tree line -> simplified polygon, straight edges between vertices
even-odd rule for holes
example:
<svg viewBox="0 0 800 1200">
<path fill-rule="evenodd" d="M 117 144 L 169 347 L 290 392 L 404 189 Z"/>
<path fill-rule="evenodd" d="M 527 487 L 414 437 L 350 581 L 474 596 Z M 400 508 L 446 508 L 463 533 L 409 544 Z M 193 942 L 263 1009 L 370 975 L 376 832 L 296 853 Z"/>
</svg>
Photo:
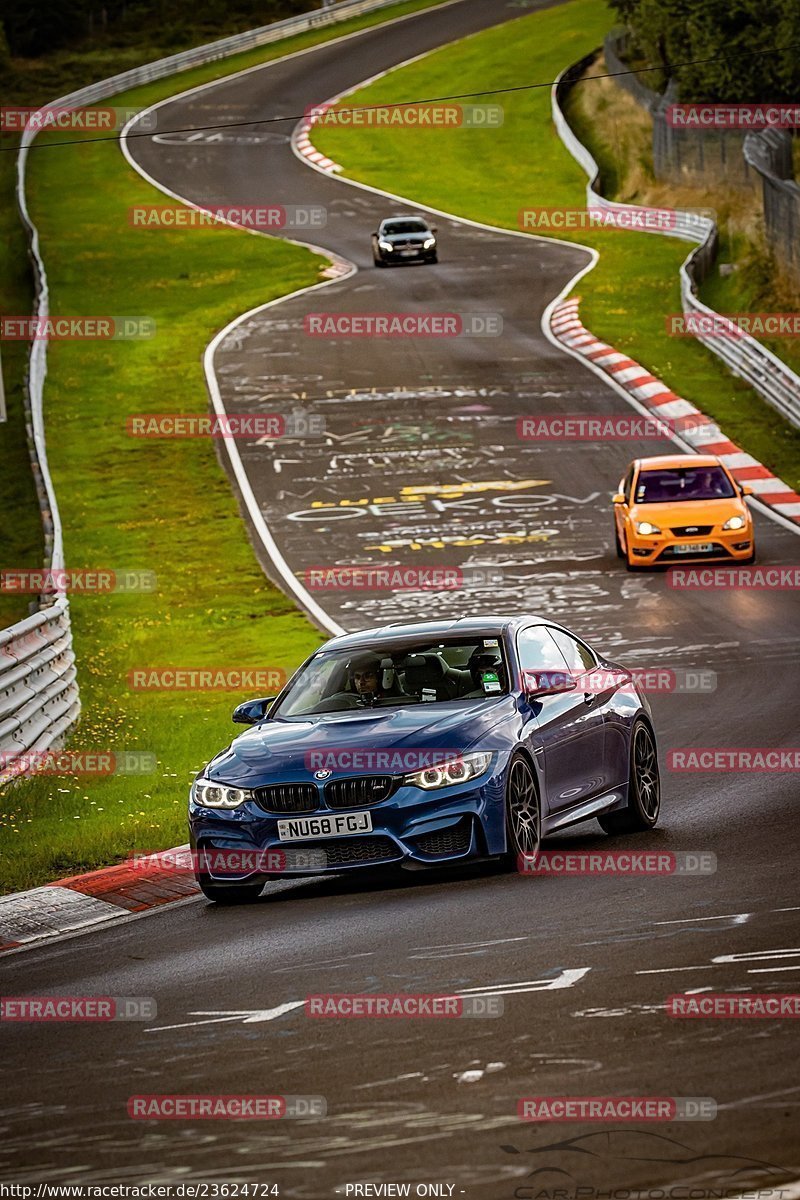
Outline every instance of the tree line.
<svg viewBox="0 0 800 1200">
<path fill-rule="evenodd" d="M 87 44 L 119 45 L 134 44 L 140 41 L 165 46 L 182 44 L 195 31 L 203 31 L 211 39 L 258 26 L 319 7 L 319 0 L 193 0 L 106 0 L 35 0 L 4 0 L 2 7 L 0 42 L 6 55 L 36 58 L 66 47 L 79 46 L 86 49 Z"/>
<path fill-rule="evenodd" d="M 676 78 L 681 98 L 686 101 L 797 101 L 800 84 L 800 0 L 610 0 L 611 5 L 631 34 L 628 58 L 663 68 L 663 75 Z M 672 65 L 697 60 L 696 65 L 679 68 Z"/>
</svg>

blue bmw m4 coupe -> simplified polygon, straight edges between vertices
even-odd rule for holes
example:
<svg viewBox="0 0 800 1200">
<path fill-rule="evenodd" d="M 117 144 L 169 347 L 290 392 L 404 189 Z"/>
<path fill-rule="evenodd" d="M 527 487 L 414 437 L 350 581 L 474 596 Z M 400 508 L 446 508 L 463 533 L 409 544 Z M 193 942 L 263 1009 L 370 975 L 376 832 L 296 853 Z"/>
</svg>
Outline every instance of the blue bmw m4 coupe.
<svg viewBox="0 0 800 1200">
<path fill-rule="evenodd" d="M 189 826 L 198 882 L 207 898 L 223 904 L 257 899 L 267 878 L 390 868 L 423 869 L 471 859 L 505 857 L 510 864 L 535 861 L 543 836 L 594 817 L 608 834 L 650 830 L 659 818 L 660 786 L 655 733 L 649 706 L 628 670 L 603 658 L 573 633 L 543 618 L 492 616 L 388 626 L 335 637 L 313 654 L 296 672 L 279 695 L 239 704 L 232 719 L 251 726 L 210 762 L 190 787 Z"/>
</svg>

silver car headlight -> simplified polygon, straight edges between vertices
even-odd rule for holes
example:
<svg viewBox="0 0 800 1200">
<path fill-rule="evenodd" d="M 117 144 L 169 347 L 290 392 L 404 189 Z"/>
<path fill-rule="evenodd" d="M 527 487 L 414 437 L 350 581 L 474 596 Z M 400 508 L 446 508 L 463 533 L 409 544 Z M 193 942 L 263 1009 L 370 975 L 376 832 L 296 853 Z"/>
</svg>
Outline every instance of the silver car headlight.
<svg viewBox="0 0 800 1200">
<path fill-rule="evenodd" d="M 237 808 L 252 798 L 252 792 L 213 781 L 204 777 L 200 777 L 193 782 L 191 789 L 191 796 L 194 802 L 205 807 L 217 809 L 232 809 Z"/>
<path fill-rule="evenodd" d="M 436 241 L 434 237 L 430 237 L 425 239 L 423 246 L 424 249 L 431 249 L 436 245 Z"/>
<path fill-rule="evenodd" d="M 740 530 L 746 527 L 747 522 L 745 517 L 740 515 L 736 515 L 728 519 L 723 525 L 721 529 L 728 531 Z"/>
<path fill-rule="evenodd" d="M 477 752 L 458 757 L 443 763 L 422 769 L 404 777 L 403 784 L 421 788 L 425 790 L 431 790 L 462 783 L 482 775 L 489 769 L 493 755 L 489 752 Z"/>
<path fill-rule="evenodd" d="M 384 240 L 379 240 L 378 244 L 380 249 L 387 252 L 391 252 L 395 249 L 392 243 Z"/>
<path fill-rule="evenodd" d="M 660 528 L 647 521 L 636 521 L 635 526 L 638 533 L 642 535 L 653 535 L 660 534 L 661 532 Z"/>
</svg>

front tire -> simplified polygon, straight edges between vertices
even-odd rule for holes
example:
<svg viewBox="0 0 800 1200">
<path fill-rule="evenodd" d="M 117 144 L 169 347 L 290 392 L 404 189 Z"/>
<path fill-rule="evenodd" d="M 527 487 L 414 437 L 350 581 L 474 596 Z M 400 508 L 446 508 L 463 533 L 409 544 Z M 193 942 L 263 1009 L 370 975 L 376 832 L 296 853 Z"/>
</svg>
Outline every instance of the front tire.
<svg viewBox="0 0 800 1200">
<path fill-rule="evenodd" d="M 506 846 L 506 864 L 520 870 L 520 857 L 534 861 L 538 855 L 541 839 L 541 808 L 533 769 L 524 754 L 518 753 L 513 756 L 509 765 L 506 787 L 505 806 Z"/>
<path fill-rule="evenodd" d="M 646 831 L 656 826 L 660 810 L 660 778 L 655 740 L 649 725 L 639 717 L 635 722 L 631 736 L 628 793 L 628 806 L 621 810 L 602 815 L 597 819 L 604 831 L 612 835 Z"/>
<path fill-rule="evenodd" d="M 623 550 L 619 536 L 619 532 L 615 522 L 614 531 L 615 551 L 618 559 L 625 559 L 626 557 L 625 551 Z"/>
</svg>

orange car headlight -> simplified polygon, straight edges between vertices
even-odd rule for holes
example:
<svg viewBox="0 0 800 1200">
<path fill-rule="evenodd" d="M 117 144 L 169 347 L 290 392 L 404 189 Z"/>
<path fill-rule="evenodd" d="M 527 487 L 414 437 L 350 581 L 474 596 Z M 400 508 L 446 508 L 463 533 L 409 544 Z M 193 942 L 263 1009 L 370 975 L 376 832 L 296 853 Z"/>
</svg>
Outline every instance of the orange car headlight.
<svg viewBox="0 0 800 1200">
<path fill-rule="evenodd" d="M 725 531 L 732 531 L 744 529 L 746 527 L 747 521 L 746 517 L 739 515 L 735 515 L 727 520 L 721 528 Z"/>
</svg>

